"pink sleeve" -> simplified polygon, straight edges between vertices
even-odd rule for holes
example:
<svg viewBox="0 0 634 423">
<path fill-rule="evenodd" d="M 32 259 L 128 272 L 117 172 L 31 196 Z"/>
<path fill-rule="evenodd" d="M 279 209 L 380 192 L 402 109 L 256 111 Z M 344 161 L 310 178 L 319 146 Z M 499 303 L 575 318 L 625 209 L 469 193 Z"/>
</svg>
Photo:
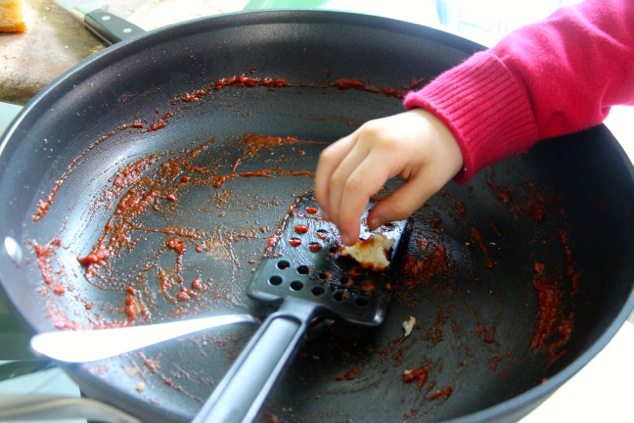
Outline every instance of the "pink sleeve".
<svg viewBox="0 0 634 423">
<path fill-rule="evenodd" d="M 421 90 L 407 94 L 404 104 L 408 108 L 421 107 L 431 111 L 447 124 L 459 143 L 464 159 L 464 169 L 456 178 L 460 183 L 471 179 L 479 170 L 511 155 L 527 151 L 536 141 L 589 128 L 602 122 L 614 104 L 634 104 L 634 4 L 633 0 L 587 0 L 577 5 L 561 8 L 546 20 L 522 28 L 510 34 L 490 50 L 475 54 L 460 65 L 442 74 Z"/>
</svg>

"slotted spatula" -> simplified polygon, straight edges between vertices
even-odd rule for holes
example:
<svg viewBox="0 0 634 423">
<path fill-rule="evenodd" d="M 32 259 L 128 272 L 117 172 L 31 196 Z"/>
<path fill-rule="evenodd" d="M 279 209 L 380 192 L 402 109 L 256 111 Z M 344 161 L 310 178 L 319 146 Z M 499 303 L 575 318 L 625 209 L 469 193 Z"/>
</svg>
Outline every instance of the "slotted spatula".
<svg viewBox="0 0 634 423">
<path fill-rule="evenodd" d="M 248 294 L 253 298 L 280 306 L 275 313 L 270 314 L 239 356 L 199 413 L 193 422 L 249 422 L 253 421 L 288 360 L 292 357 L 313 319 L 323 317 L 366 326 L 376 326 L 382 323 L 385 316 L 397 250 L 403 234 L 407 231 L 406 220 L 386 225 L 375 231 L 395 240 L 390 256 L 392 264 L 388 269 L 380 272 L 364 269 L 354 260 L 340 255 L 341 246 L 336 226 L 322 218 L 313 194 L 309 193 L 299 197 L 289 209 L 275 235 L 271 237 L 266 255 L 256 271 L 248 289 Z M 361 238 L 365 239 L 371 235 L 366 223 L 367 210 L 361 221 Z"/>
</svg>

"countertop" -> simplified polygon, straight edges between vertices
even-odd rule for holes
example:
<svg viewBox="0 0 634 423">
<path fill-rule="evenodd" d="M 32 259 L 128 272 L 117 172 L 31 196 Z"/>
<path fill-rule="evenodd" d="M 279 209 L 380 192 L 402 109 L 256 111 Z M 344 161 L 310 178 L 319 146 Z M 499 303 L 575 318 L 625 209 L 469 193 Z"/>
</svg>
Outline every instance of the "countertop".
<svg viewBox="0 0 634 423">
<path fill-rule="evenodd" d="M 0 101 L 18 104 L 24 104 L 53 79 L 91 55 L 105 47 L 66 11 L 59 6 L 52 0 L 25 0 L 24 16 L 29 29 L 24 33 L 14 34 L 0 33 Z M 148 31 L 162 26 L 200 17 L 239 11 L 245 7 L 248 1 L 242 0 L 187 0 L 187 7 L 182 7 L 182 0 L 109 0 L 102 5 L 111 12 L 124 18 Z"/>
<path fill-rule="evenodd" d="M 26 14 L 30 29 L 26 34 L 0 34 L 0 101 L 22 105 L 55 77 L 104 47 L 65 12 L 51 1 L 37 0 L 26 0 Z M 579 422 L 634 422 L 634 411 L 631 396 L 634 379 L 634 316 L 631 316 L 608 345 L 585 367 L 537 409 L 521 421 L 525 423 L 574 421 Z M 109 10 L 126 18 L 147 30 L 188 19 L 220 13 L 237 11 L 267 1 L 229 1 L 187 0 L 188 8 L 182 8 L 182 0 L 109 0 Z M 15 372 L 17 376 L 0 384 L 0 393 L 16 392 L 20 393 L 53 392 L 70 396 L 79 396 L 79 390 L 60 370 L 35 360 L 26 350 L 27 334 L 17 329 L 0 343 L 0 360 L 19 360 L 28 364 Z M 615 108 L 606 122 L 631 159 L 634 160 L 634 108 Z M 17 105 L 0 104 L 0 132 L 20 109 Z M 12 319 L 0 303 L 0 326 L 11 326 Z M 427 13 L 424 24 L 438 25 L 437 17 Z M 20 377 L 20 372 L 29 373 L 25 368 L 38 372 Z M 421 7 L 430 7 L 431 1 Z"/>
</svg>

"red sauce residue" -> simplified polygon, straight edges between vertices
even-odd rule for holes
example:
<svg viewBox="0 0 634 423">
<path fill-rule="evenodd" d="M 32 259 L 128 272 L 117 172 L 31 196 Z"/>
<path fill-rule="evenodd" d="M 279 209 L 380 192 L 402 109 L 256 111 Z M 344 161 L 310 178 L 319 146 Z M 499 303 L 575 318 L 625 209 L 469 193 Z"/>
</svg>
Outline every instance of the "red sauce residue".
<svg viewBox="0 0 634 423">
<path fill-rule="evenodd" d="M 315 232 L 316 237 L 320 239 L 325 241 L 329 239 L 330 235 L 328 231 L 323 229 L 320 229 Z"/>
<path fill-rule="evenodd" d="M 458 211 L 459 215 L 463 217 L 466 216 L 466 209 L 464 203 L 456 200 L 455 202 L 456 210 Z"/>
<path fill-rule="evenodd" d="M 520 214 L 524 214 L 532 218 L 536 222 L 540 222 L 545 218 L 544 197 L 540 193 L 534 192 L 536 193 L 530 193 L 525 199 L 525 203 L 518 204 L 511 206 L 511 211 L 517 218 Z"/>
<path fill-rule="evenodd" d="M 150 132 L 156 131 L 165 127 L 166 125 L 167 127 L 167 121 L 161 118 L 160 117 L 157 121 L 148 127 L 147 131 Z"/>
<path fill-rule="evenodd" d="M 554 360 L 565 352 L 558 351 L 570 338 L 574 325 L 571 317 L 566 318 L 563 312 L 563 308 L 561 302 L 561 294 L 557 282 L 548 280 L 545 273 L 545 266 L 541 263 L 534 263 L 535 275 L 533 284 L 537 294 L 537 313 L 533 335 L 531 339 L 530 346 L 531 350 L 547 350 L 549 353 L 549 359 Z"/>
<path fill-rule="evenodd" d="M 311 242 L 308 247 L 310 251 L 315 253 L 321 251 L 323 247 L 322 246 L 320 243 L 316 242 Z"/>
<path fill-rule="evenodd" d="M 40 219 L 45 216 L 53 199 L 53 194 L 52 194 L 47 197 L 47 201 L 45 201 L 39 200 L 37 210 L 33 220 L 36 221 Z"/>
<path fill-rule="evenodd" d="M 402 281 L 402 285 L 408 288 L 413 288 L 418 285 L 423 284 L 446 271 L 450 269 L 450 263 L 446 247 L 435 239 L 430 237 L 422 237 L 415 240 L 416 244 L 420 249 L 420 258 L 416 255 L 410 253 L 406 253 L 403 258 L 404 277 Z"/>
<path fill-rule="evenodd" d="M 167 246 L 170 249 L 174 251 L 180 256 L 185 253 L 186 249 L 186 245 L 185 243 L 182 239 L 178 238 L 175 238 L 168 241 Z"/>
<path fill-rule="evenodd" d="M 56 329 L 67 330 L 82 330 L 86 329 L 86 327 L 76 322 L 70 321 L 67 314 L 59 310 L 56 305 L 51 305 L 47 310 L 47 318 L 49 318 Z"/>
<path fill-rule="evenodd" d="M 289 242 L 289 246 L 290 245 L 293 247 L 299 247 L 302 243 L 301 239 L 297 238 L 292 238 L 287 242 Z"/>
<path fill-rule="evenodd" d="M 360 80 L 354 79 L 340 79 L 334 82 L 330 85 L 341 90 L 353 89 L 355 90 L 395 97 L 400 99 L 404 98 L 405 94 L 410 90 L 406 89 L 390 89 L 382 88 L 367 84 Z"/>
<path fill-rule="evenodd" d="M 307 209 L 306 207 L 306 212 L 310 214 L 316 214 L 318 213 L 318 209 L 315 207 L 308 207 Z"/>
<path fill-rule="evenodd" d="M 136 320 L 139 307 L 137 300 L 133 295 L 128 295 L 125 299 L 125 305 L 124 310 L 129 320 Z"/>
<path fill-rule="evenodd" d="M 188 93 L 184 93 L 182 96 L 172 99 L 171 104 L 174 105 L 180 102 L 190 103 L 199 101 L 208 94 L 213 91 L 219 91 L 231 86 L 236 86 L 239 88 L 253 88 L 257 86 L 267 87 L 270 90 L 291 86 L 286 80 L 279 78 L 273 78 L 265 77 L 261 78 L 251 77 L 244 75 L 236 75 L 234 76 L 221 78 L 216 81 L 209 84 L 204 88 L 193 91 Z"/>
<path fill-rule="evenodd" d="M 495 182 L 492 177 L 488 176 L 486 180 L 488 186 L 493 196 L 499 201 L 504 204 L 510 204 L 512 196 L 512 191 L 508 188 L 501 185 Z"/>
<path fill-rule="evenodd" d="M 486 343 L 492 344 L 497 343 L 495 340 L 495 333 L 497 328 L 495 324 L 491 328 L 487 328 L 483 325 L 479 323 L 476 327 L 476 332 L 484 341 Z"/>
<path fill-rule="evenodd" d="M 83 266 L 87 267 L 93 264 L 98 264 L 102 263 L 106 260 L 111 256 L 111 251 L 107 249 L 97 249 L 92 252 L 86 256 L 77 258 L 78 262 Z"/>
<path fill-rule="evenodd" d="M 561 229 L 557 232 L 560 243 L 564 249 L 564 252 L 566 264 L 566 275 L 570 279 L 571 283 L 572 292 L 573 294 L 577 292 L 579 288 L 580 282 L 580 272 L 574 269 L 575 267 L 572 255 L 572 249 L 569 243 L 568 238 L 568 234 L 566 230 Z"/>
<path fill-rule="evenodd" d="M 452 386 L 446 385 L 438 389 L 428 396 L 429 401 L 430 400 L 435 400 L 442 399 L 447 400 L 451 395 L 453 391 L 453 390 Z"/>
<path fill-rule="evenodd" d="M 476 243 L 480 248 L 484 254 L 488 254 L 488 248 L 487 244 L 483 241 L 481 234 L 478 229 L 474 227 L 469 227 L 471 237 Z"/>
<path fill-rule="evenodd" d="M 488 366 L 489 364 L 489 369 L 493 372 L 497 372 L 498 366 L 502 360 L 502 358 L 498 356 L 496 356 L 489 360 Z"/>
<path fill-rule="evenodd" d="M 402 379 L 403 383 L 409 383 L 415 381 L 418 387 L 421 388 L 425 385 L 429 376 L 429 369 L 425 366 L 410 370 L 404 370 L 402 374 Z"/>
<path fill-rule="evenodd" d="M 439 326 L 433 326 L 424 337 L 424 339 L 429 341 L 434 345 L 438 344 L 444 340 L 443 331 L 441 327 Z"/>
<path fill-rule="evenodd" d="M 151 132 L 156 131 L 163 128 L 167 126 L 168 123 L 170 118 L 174 116 L 174 112 L 170 111 L 168 111 L 159 118 L 152 124 L 148 127 L 147 132 Z M 160 113 L 157 109 L 156 113 L 158 114 Z"/>
<path fill-rule="evenodd" d="M 53 245 L 50 243 L 45 245 L 41 245 L 34 241 L 33 240 L 32 244 L 34 248 L 36 256 L 37 263 L 41 273 L 44 281 L 46 285 L 52 285 L 55 280 L 53 272 L 51 265 L 51 259 L 54 253 Z"/>
<path fill-rule="evenodd" d="M 358 376 L 361 374 L 361 370 L 359 368 L 355 368 L 346 372 L 341 376 L 337 376 L 335 380 L 338 381 L 349 381 L 353 380 Z"/>
<path fill-rule="evenodd" d="M 487 179 L 487 184 L 493 197 L 502 203 L 508 206 L 510 212 L 517 218 L 521 215 L 526 215 L 536 222 L 540 222 L 544 220 L 545 216 L 545 209 L 546 197 L 540 191 L 536 185 L 529 181 L 525 181 L 521 184 L 525 187 L 525 193 L 522 195 L 513 191 L 509 188 L 495 182 L 490 175 Z"/>
<path fill-rule="evenodd" d="M 186 302 L 193 298 L 197 296 L 197 293 L 191 290 L 186 288 L 185 286 L 181 285 L 180 291 L 176 296 L 176 300 L 179 302 Z"/>
<path fill-rule="evenodd" d="M 188 201 L 188 191 L 195 187 L 211 187 L 213 204 L 220 209 L 216 215 L 221 216 L 226 212 L 221 208 L 234 194 L 223 186 L 230 180 L 241 178 L 314 177 L 313 171 L 299 169 L 287 170 L 280 166 L 282 162 L 274 153 L 276 149 L 284 149 L 280 157 L 287 156 L 291 151 L 304 156 L 306 145 L 320 145 L 325 143 L 286 137 L 269 137 L 247 134 L 236 138 L 238 149 L 230 151 L 241 159 L 227 165 L 224 156 L 204 155 L 210 145 L 217 141 L 215 137 L 177 151 L 165 151 L 143 157 L 121 167 L 110 177 L 110 185 L 97 195 L 90 212 L 101 212 L 105 210 L 109 217 L 103 225 L 103 232 L 91 249 L 76 257 L 79 264 L 84 268 L 84 278 L 98 288 L 122 292 L 120 309 L 123 323 L 151 317 L 150 307 L 156 306 L 156 295 L 162 295 L 168 304 L 174 304 L 173 316 L 186 313 L 189 303 L 198 304 L 200 295 L 209 285 L 199 276 L 186 285 L 184 275 L 187 244 L 193 244 L 192 253 L 208 253 L 213 257 L 219 254 L 239 269 L 241 258 L 235 256 L 232 245 L 240 240 L 264 237 L 269 230 L 255 221 L 253 231 L 243 228 L 233 231 L 230 227 L 195 228 L 172 224 L 174 214 L 178 212 L 181 201 Z M 57 239 L 45 244 L 32 242 L 44 283 L 51 288 L 40 292 L 68 296 L 66 277 L 67 272 L 59 258 L 61 241 Z M 147 248 L 144 238 L 160 233 L 164 240 L 161 244 L 154 243 L 154 250 L 147 254 L 149 262 L 143 263 L 126 275 L 127 283 L 121 279 L 119 266 L 140 244 Z M 59 188 L 81 163 L 83 153 L 71 165 L 63 176 L 55 185 L 45 204 L 40 204 L 38 221 L 48 211 Z M 217 291 L 201 301 L 236 301 L 227 293 Z M 279 232 L 270 235 L 266 243 L 272 247 L 279 241 Z M 124 129 L 122 127 L 92 145 L 86 152 Z M 101 310 L 86 300 L 83 310 Z M 251 167 L 248 171 L 236 172 L 243 163 Z M 137 124 L 124 126 L 129 130 L 142 126 L 140 119 Z M 253 165 L 263 163 L 270 167 L 253 170 Z M 169 119 L 173 114 L 162 113 L 160 119 Z M 153 216 L 169 216 L 166 220 L 155 220 Z M 272 199 L 269 204 L 276 206 L 278 200 Z M 176 257 L 166 255 L 167 251 L 175 253 Z M 221 173 L 232 165 L 231 172 Z M 99 325 L 100 318 L 96 317 L 95 325 Z"/>
<path fill-rule="evenodd" d="M 201 277 L 196 277 L 192 282 L 192 289 L 193 289 L 197 291 L 201 291 L 204 289 L 204 285 Z"/>
</svg>

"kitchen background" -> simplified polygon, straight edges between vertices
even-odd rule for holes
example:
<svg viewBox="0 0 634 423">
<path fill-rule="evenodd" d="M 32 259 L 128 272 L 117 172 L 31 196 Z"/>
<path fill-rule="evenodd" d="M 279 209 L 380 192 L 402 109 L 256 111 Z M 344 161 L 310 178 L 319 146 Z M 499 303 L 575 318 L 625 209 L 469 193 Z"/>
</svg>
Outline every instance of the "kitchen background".
<svg viewBox="0 0 634 423">
<path fill-rule="evenodd" d="M 369 13 L 440 28 L 490 46 L 506 33 L 520 26 L 547 16 L 559 6 L 575 2 L 568 0 L 536 0 L 524 1 L 492 0 L 392 0 L 388 2 L 360 0 L 217 0 L 109 0 L 101 3 L 103 7 L 148 30 L 190 19 L 217 14 L 269 8 L 319 8 Z M 25 15 L 30 29 L 24 34 L 0 34 L 0 133 L 7 126 L 23 104 L 54 78 L 77 63 L 105 47 L 51 0 L 26 0 Z M 634 409 L 631 404 L 632 382 L 634 378 L 634 314 L 609 345 L 583 370 L 540 407 L 524 419 L 523 423 L 572 421 L 585 422 L 595 421 L 618 422 L 634 421 Z M 78 398 L 80 394 L 75 384 L 50 362 L 38 359 L 28 353 L 28 336 L 10 314 L 8 307 L 0 296 L 0 361 L 0 392 L 0 407 L 5 394 L 56 394 Z M 634 161 L 634 110 L 619 107 L 614 109 L 606 123 Z M 66 423 L 78 423 L 86 420 L 57 420 Z"/>
</svg>

